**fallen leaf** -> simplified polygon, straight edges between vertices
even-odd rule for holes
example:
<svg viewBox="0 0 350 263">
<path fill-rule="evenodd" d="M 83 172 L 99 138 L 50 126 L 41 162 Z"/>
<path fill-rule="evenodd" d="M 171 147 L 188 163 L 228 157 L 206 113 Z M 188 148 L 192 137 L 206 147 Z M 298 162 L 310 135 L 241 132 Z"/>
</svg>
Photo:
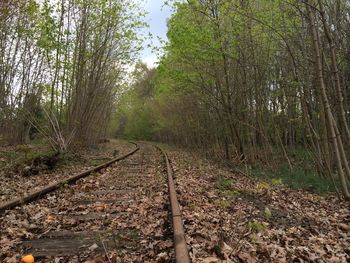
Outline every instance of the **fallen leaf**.
<svg viewBox="0 0 350 263">
<path fill-rule="evenodd" d="M 55 218 L 53 216 L 49 215 L 47 218 L 46 222 L 50 223 L 55 221 Z"/>
<path fill-rule="evenodd" d="M 258 261 L 249 254 L 244 252 L 240 252 L 238 255 L 238 256 L 243 262 L 248 263 L 254 263 Z"/>
<path fill-rule="evenodd" d="M 95 250 L 99 247 L 96 243 L 94 244 L 88 248 L 90 251 L 94 251 Z"/>
<path fill-rule="evenodd" d="M 213 263 L 218 262 L 221 260 L 219 258 L 215 257 L 208 257 L 204 259 L 203 262 L 204 263 Z"/>
</svg>

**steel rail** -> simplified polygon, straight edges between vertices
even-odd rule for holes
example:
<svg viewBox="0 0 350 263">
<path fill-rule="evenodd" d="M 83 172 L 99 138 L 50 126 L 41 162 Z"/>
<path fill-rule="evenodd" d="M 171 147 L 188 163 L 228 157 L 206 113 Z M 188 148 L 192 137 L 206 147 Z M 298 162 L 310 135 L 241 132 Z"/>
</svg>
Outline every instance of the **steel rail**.
<svg viewBox="0 0 350 263">
<path fill-rule="evenodd" d="M 127 158 L 137 152 L 140 148 L 136 143 L 130 142 L 136 146 L 136 148 L 124 155 L 116 158 L 105 163 L 85 171 L 74 175 L 68 178 L 52 183 L 47 186 L 33 192 L 23 197 L 17 198 L 13 200 L 0 204 L 0 215 L 4 213 L 7 210 L 9 210 L 21 205 L 31 202 L 42 197 L 48 193 L 52 192 L 58 189 L 63 185 L 67 184 L 71 184 L 82 178 L 89 176 L 92 172 L 97 172 L 113 164 L 114 163 Z"/>
<path fill-rule="evenodd" d="M 175 253 L 175 257 L 176 263 L 190 263 L 191 261 L 189 255 L 188 248 L 186 243 L 185 234 L 182 221 L 181 212 L 178 200 L 176 194 L 175 186 L 173 176 L 173 172 L 167 153 L 163 149 L 156 145 L 153 145 L 162 152 L 166 163 L 168 180 L 169 200 L 170 198 L 171 212 L 173 229 Z"/>
</svg>

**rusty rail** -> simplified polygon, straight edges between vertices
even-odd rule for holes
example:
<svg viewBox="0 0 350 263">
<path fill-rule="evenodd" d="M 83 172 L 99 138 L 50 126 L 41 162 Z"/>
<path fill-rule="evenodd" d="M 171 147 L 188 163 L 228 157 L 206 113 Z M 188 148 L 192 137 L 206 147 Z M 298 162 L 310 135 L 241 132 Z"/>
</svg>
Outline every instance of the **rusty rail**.
<svg viewBox="0 0 350 263">
<path fill-rule="evenodd" d="M 23 197 L 17 198 L 13 200 L 0 204 L 0 215 L 4 213 L 7 210 L 12 209 L 17 206 L 28 203 L 41 197 L 46 194 L 54 191 L 59 188 L 63 185 L 67 184 L 71 184 L 82 178 L 86 177 L 92 173 L 97 172 L 109 166 L 114 163 L 119 161 L 125 159 L 139 150 L 139 146 L 135 143 L 129 142 L 137 147 L 125 155 L 124 155 L 109 161 L 105 163 L 90 169 L 78 174 L 76 174 L 66 179 L 56 182 L 52 183 L 45 187 L 35 191 Z"/>
<path fill-rule="evenodd" d="M 161 148 L 155 145 L 154 146 L 161 151 L 164 156 L 167 168 L 168 182 L 169 196 L 171 208 L 172 219 L 174 236 L 175 258 L 177 263 L 189 263 L 191 262 L 185 238 L 185 235 L 182 221 L 180 208 L 176 194 L 174 181 L 173 178 L 173 172 L 167 153 Z"/>
</svg>

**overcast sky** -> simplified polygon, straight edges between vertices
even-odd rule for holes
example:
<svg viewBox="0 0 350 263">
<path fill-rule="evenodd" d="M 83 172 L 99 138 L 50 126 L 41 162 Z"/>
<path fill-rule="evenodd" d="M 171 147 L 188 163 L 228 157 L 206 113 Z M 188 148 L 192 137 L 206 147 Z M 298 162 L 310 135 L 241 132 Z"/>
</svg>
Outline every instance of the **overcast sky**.
<svg viewBox="0 0 350 263">
<path fill-rule="evenodd" d="M 165 40 L 166 38 L 167 26 L 166 21 L 170 16 L 171 12 L 169 8 L 163 5 L 164 0 L 146 0 L 145 8 L 148 13 L 146 19 L 150 26 L 149 31 L 152 33 L 153 37 L 152 41 L 154 45 L 159 46 L 158 36 L 159 37 Z M 157 56 L 153 53 L 151 48 L 147 48 L 147 43 L 144 48 L 146 49 L 142 52 L 141 57 L 143 62 L 152 67 L 157 60 Z"/>
</svg>

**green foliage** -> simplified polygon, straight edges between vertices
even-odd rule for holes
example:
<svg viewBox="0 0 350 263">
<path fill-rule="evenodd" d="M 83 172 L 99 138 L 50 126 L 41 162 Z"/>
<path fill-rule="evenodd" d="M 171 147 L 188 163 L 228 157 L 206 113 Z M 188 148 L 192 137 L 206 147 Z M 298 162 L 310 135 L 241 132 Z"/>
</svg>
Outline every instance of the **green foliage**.
<svg viewBox="0 0 350 263">
<path fill-rule="evenodd" d="M 222 176 L 218 176 L 216 180 L 216 188 L 221 191 L 226 191 L 231 189 L 233 181 L 232 179 L 226 178 Z"/>
<path fill-rule="evenodd" d="M 273 178 L 271 181 L 271 185 L 274 186 L 279 186 L 283 184 L 282 179 L 280 178 Z"/>
<path fill-rule="evenodd" d="M 254 53 L 259 54 L 255 59 L 263 64 L 274 59 L 272 50 L 276 50 L 280 42 L 279 30 L 286 32 L 284 23 L 295 23 L 294 18 L 290 18 L 283 15 L 280 10 L 284 5 L 282 1 L 264 1 L 258 4 L 241 4 L 237 1 L 221 1 L 216 4 L 194 0 L 180 3 L 176 1 L 173 3 L 174 13 L 168 22 L 168 31 L 167 35 L 169 40 L 165 45 L 164 54 L 157 69 L 155 81 L 155 99 L 151 102 L 156 116 L 153 122 L 154 128 L 157 132 L 166 134 L 176 138 L 191 137 L 210 137 L 209 128 L 221 130 L 225 133 L 228 125 L 221 119 L 228 109 L 223 109 L 231 99 L 229 93 L 236 94 L 233 87 L 242 85 L 241 83 L 235 84 L 229 84 L 233 79 L 225 80 L 223 67 L 226 63 L 230 63 L 230 70 L 241 67 L 242 52 L 242 45 L 247 49 L 254 49 Z M 233 71 L 225 74 L 241 76 L 242 72 Z M 218 109 L 207 110 L 217 104 Z M 216 114 L 219 114 L 220 123 L 218 123 Z M 288 28 L 292 35 L 293 29 Z M 249 56 L 256 56 L 253 54 L 245 54 Z M 208 128 L 208 123 L 214 126 Z M 182 116 L 186 111 L 186 117 Z M 252 15 L 256 19 L 251 19 Z M 271 28 L 276 28 L 277 32 Z M 247 137 L 247 133 L 242 136 Z"/>
<path fill-rule="evenodd" d="M 88 165 L 93 166 L 97 166 L 102 164 L 110 160 L 109 158 L 102 158 L 100 159 L 89 159 L 88 161 Z"/>
<path fill-rule="evenodd" d="M 137 105 L 137 106 L 133 108 L 130 112 L 128 112 L 127 118 L 132 121 L 128 122 L 125 128 L 125 134 L 127 138 L 132 139 L 136 139 L 151 140 L 153 135 L 152 114 L 151 110 L 145 105 Z"/>
<path fill-rule="evenodd" d="M 4 4 L 6 15 L 0 17 L 2 27 L 1 34 L 2 49 L 8 52 L 0 52 L 1 66 L 1 77 L 5 82 L 0 85 L 1 102 L 0 109 L 0 132 L 4 134 L 3 138 L 9 143 L 18 144 L 26 143 L 38 135 L 46 138 L 53 148 L 65 151 L 74 144 L 84 146 L 95 143 L 105 135 L 107 127 L 117 96 L 127 78 L 127 64 L 133 63 L 140 50 L 144 36 L 139 32 L 146 24 L 143 20 L 144 13 L 138 1 L 114 1 L 104 0 L 78 1 L 61 0 L 57 1 L 43 0 L 31 0 L 27 1 L 14 1 L 10 4 Z"/>
<path fill-rule="evenodd" d="M 156 119 L 155 121 L 156 114 L 152 105 L 154 94 L 154 86 L 153 82 L 155 73 L 154 69 L 149 69 L 145 64 L 138 64 L 133 72 L 134 82 L 130 89 L 123 97 L 118 105 L 117 122 L 117 128 L 119 135 L 129 139 L 152 140 L 156 131 Z"/>
<path fill-rule="evenodd" d="M 270 209 L 267 207 L 264 209 L 264 216 L 266 219 L 270 219 L 272 217 L 272 213 Z"/>
<path fill-rule="evenodd" d="M 210 1 L 190 0 L 192 1 L 165 1 L 169 5 L 173 4 L 174 12 L 168 22 L 168 41 L 164 45 L 162 58 L 152 79 L 143 73 L 148 70 L 141 66 L 134 73 L 136 81 L 131 86 L 119 105 L 119 128 L 124 136 L 135 139 L 149 139 L 158 138 L 184 146 L 202 150 L 209 155 L 213 153 L 221 159 L 224 155 L 227 160 L 247 161 L 247 168 L 251 159 L 266 167 L 279 167 L 274 170 L 253 170 L 254 174 L 266 180 L 257 184 L 257 190 L 266 191 L 284 184 L 297 188 L 315 189 L 320 192 L 329 191 L 332 184 L 328 179 L 320 178 L 314 171 L 315 163 L 313 159 L 317 156 L 319 164 L 324 164 L 323 156 L 317 155 L 329 152 L 332 156 L 331 143 L 323 145 L 329 135 L 326 126 L 320 115 L 323 101 L 313 83 L 317 78 L 317 74 L 304 71 L 312 65 L 312 57 L 315 51 L 310 42 L 309 30 L 304 30 L 311 19 L 306 15 L 304 4 L 291 4 L 283 0 L 243 1 L 234 0 Z M 218 178 L 217 189 L 224 195 L 230 195 L 231 182 Z M 329 45 L 320 45 L 325 55 L 324 60 L 327 65 L 331 63 Z M 315 23 L 323 40 L 324 31 L 318 14 Z M 300 145 L 313 145 L 314 156 L 304 148 L 294 147 Z M 326 81 L 327 90 L 335 77 L 330 75 Z M 290 160 L 289 166 L 295 167 L 291 172 L 285 165 L 285 159 Z M 330 18 L 335 14 L 326 7 L 326 11 Z M 338 95 L 332 95 L 332 101 L 337 101 Z M 338 48 L 339 56 L 342 48 L 340 42 Z M 331 105 L 331 110 L 337 109 L 336 105 Z"/>
<path fill-rule="evenodd" d="M 40 19 L 38 24 L 37 25 L 38 31 L 40 35 L 37 42 L 38 47 L 39 47 L 48 52 L 52 51 L 56 48 L 58 47 L 59 43 L 57 38 L 59 33 L 59 28 L 57 22 L 54 18 L 54 6 L 47 0 L 45 0 L 41 9 L 41 19 Z"/>
<path fill-rule="evenodd" d="M 256 189 L 259 190 L 266 190 L 270 189 L 270 186 L 268 182 L 262 181 L 260 182 L 258 182 L 256 186 Z"/>
<path fill-rule="evenodd" d="M 68 152 L 63 155 L 62 155 L 59 163 L 58 166 L 63 167 L 72 164 L 78 164 L 82 162 L 83 162 L 82 156 L 76 153 Z"/>
<path fill-rule="evenodd" d="M 0 167 L 8 166 L 12 166 L 16 161 L 19 157 L 19 153 L 18 153 L 14 151 L 0 151 Z"/>
<path fill-rule="evenodd" d="M 230 199 L 238 195 L 239 193 L 239 191 L 233 190 L 224 190 L 226 191 L 220 192 L 220 196 L 222 196 L 226 198 Z"/>
<path fill-rule="evenodd" d="M 330 179 L 319 176 L 316 171 L 301 169 L 303 168 L 294 168 L 292 172 L 287 165 L 283 165 L 278 168 L 279 169 L 273 170 L 260 169 L 256 168 L 252 170 L 252 175 L 260 179 L 271 180 L 271 185 L 276 186 L 280 185 L 282 183 L 294 189 L 302 189 L 311 190 L 320 193 L 334 192 L 335 190 L 332 183 Z"/>
<path fill-rule="evenodd" d="M 22 153 L 24 153 L 26 155 L 32 150 L 30 146 L 26 144 L 22 144 L 24 145 L 17 145 L 16 147 L 16 151 Z"/>
<path fill-rule="evenodd" d="M 231 202 L 227 200 L 223 199 L 219 199 L 221 200 L 217 200 L 216 203 L 219 207 L 225 209 L 230 207 L 231 206 Z"/>
<path fill-rule="evenodd" d="M 263 223 L 255 221 L 253 222 L 249 222 L 247 226 L 248 228 L 249 229 L 255 232 L 263 232 L 266 228 L 266 227 Z"/>
</svg>

